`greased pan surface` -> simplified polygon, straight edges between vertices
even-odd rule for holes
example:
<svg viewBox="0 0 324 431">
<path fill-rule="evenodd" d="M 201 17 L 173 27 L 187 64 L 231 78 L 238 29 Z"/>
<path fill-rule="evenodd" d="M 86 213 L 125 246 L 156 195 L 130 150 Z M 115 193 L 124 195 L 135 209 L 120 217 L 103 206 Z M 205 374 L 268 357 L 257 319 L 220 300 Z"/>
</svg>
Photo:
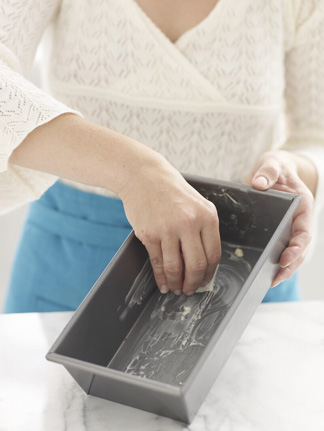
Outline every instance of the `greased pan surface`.
<svg viewBox="0 0 324 431">
<path fill-rule="evenodd" d="M 292 216 L 300 200 L 299 196 L 274 191 L 260 192 L 246 186 L 192 176 L 185 177 L 201 194 L 216 204 L 219 213 L 222 244 L 222 257 L 216 277 L 214 291 L 196 294 L 191 297 L 160 294 L 156 287 L 146 250 L 132 232 L 100 277 L 48 353 L 47 359 L 63 364 L 84 390 L 89 394 L 121 403 L 186 422 L 190 422 L 201 405 L 231 352 L 265 294 L 278 269 L 278 260 L 289 240 Z"/>
</svg>

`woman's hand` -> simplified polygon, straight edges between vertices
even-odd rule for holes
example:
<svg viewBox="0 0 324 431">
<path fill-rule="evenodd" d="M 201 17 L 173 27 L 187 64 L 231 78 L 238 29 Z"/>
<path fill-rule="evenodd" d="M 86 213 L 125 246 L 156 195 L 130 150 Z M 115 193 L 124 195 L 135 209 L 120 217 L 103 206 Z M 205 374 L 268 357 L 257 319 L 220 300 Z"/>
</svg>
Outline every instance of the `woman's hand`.
<svg viewBox="0 0 324 431">
<path fill-rule="evenodd" d="M 178 295 L 182 293 L 192 295 L 196 289 L 207 284 L 213 277 L 221 255 L 221 250 L 217 212 L 215 206 L 189 185 L 179 173 L 161 157 L 156 165 L 149 164 L 141 168 L 135 178 L 120 191 L 119 195 L 123 202 L 127 217 L 134 229 L 136 235 L 144 245 L 148 251 L 157 284 L 162 293 L 167 293 L 169 290 Z"/>
<path fill-rule="evenodd" d="M 260 158 L 254 170 L 244 178 L 244 182 L 251 185 L 259 190 L 274 189 L 294 193 L 301 195 L 301 202 L 293 217 L 291 235 L 289 243 L 287 247 L 280 257 L 279 263 L 281 268 L 274 280 L 271 287 L 274 287 L 283 281 L 291 277 L 303 261 L 305 257 L 306 248 L 311 239 L 312 223 L 313 203 L 317 182 L 317 173 L 316 169 L 310 160 L 302 156 L 284 151 L 279 150 L 265 153 Z"/>
<path fill-rule="evenodd" d="M 148 250 L 158 287 L 165 293 L 169 290 L 179 294 L 183 292 L 190 295 L 199 287 L 208 283 L 214 275 L 221 253 L 217 211 L 214 205 L 203 197 L 183 179 L 181 175 L 159 154 L 136 140 L 88 121 L 73 114 L 64 114 L 32 131 L 16 149 L 10 159 L 11 163 L 45 172 L 67 179 L 89 185 L 105 188 L 117 194 L 122 199 L 128 219 L 134 229 L 136 235 Z"/>
</svg>

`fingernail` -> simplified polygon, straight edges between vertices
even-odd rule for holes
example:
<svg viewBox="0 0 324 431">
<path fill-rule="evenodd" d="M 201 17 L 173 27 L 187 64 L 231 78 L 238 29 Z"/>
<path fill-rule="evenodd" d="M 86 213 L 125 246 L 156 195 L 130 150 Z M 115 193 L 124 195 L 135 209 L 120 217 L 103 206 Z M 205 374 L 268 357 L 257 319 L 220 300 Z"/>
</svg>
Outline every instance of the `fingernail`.
<svg viewBox="0 0 324 431">
<path fill-rule="evenodd" d="M 201 287 L 206 287 L 209 283 L 209 281 L 204 280 L 203 282 L 202 280 Z"/>
<path fill-rule="evenodd" d="M 280 283 L 280 281 L 276 282 L 276 283 L 271 285 L 271 288 L 273 288 L 277 287 Z"/>
<path fill-rule="evenodd" d="M 283 266 L 284 265 L 280 265 L 280 268 L 284 269 L 290 266 L 291 263 L 289 263 L 285 265 Z"/>
<path fill-rule="evenodd" d="M 266 189 L 268 186 L 268 181 L 264 176 L 260 176 L 258 177 L 254 180 L 254 184 L 259 187 L 263 189 Z"/>
<path fill-rule="evenodd" d="M 188 296 L 191 296 L 195 294 L 195 291 L 189 291 L 185 293 L 187 297 Z"/>
<path fill-rule="evenodd" d="M 160 291 L 163 295 L 164 294 L 168 293 L 169 289 L 167 285 L 163 285 L 160 287 Z"/>
<path fill-rule="evenodd" d="M 180 296 L 182 294 L 182 290 L 178 289 L 172 292 L 174 293 L 174 294 L 178 296 Z"/>
</svg>

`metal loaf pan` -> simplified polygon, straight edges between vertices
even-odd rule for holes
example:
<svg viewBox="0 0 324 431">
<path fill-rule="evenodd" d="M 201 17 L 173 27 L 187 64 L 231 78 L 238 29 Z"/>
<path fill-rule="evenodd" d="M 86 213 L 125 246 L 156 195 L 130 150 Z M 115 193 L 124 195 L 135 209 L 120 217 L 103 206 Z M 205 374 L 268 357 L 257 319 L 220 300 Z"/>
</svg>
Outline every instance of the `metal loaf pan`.
<svg viewBox="0 0 324 431">
<path fill-rule="evenodd" d="M 190 423 L 202 403 L 271 283 L 279 268 L 278 260 L 289 240 L 292 217 L 300 201 L 300 196 L 274 191 L 259 192 L 247 186 L 193 176 L 186 176 L 187 181 L 203 195 L 216 205 L 219 213 L 222 244 L 222 257 L 216 277 L 214 291 L 196 294 L 190 297 L 160 294 L 155 284 L 146 250 L 132 232 L 86 297 L 52 347 L 47 355 L 47 359 L 63 364 L 86 393 L 185 422 Z"/>
</svg>

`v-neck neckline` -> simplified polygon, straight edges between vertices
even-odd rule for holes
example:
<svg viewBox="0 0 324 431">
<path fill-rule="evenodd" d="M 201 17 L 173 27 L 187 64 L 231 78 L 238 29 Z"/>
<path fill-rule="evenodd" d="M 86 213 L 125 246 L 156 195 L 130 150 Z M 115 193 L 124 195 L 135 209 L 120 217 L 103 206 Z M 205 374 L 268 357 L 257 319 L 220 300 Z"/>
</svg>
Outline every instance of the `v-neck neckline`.
<svg viewBox="0 0 324 431">
<path fill-rule="evenodd" d="M 198 24 L 181 35 L 174 44 L 165 34 L 150 18 L 140 7 L 135 0 L 128 0 L 128 4 L 130 8 L 127 13 L 143 22 L 143 31 L 147 28 L 148 34 L 158 43 L 161 50 L 161 56 L 163 51 L 171 59 L 179 65 L 188 77 L 189 75 L 195 84 L 192 85 L 197 85 L 204 94 L 204 99 L 209 101 L 227 103 L 227 101 L 215 86 L 197 70 L 186 56 L 184 51 L 180 44 L 185 41 L 195 33 L 200 28 L 207 25 L 208 21 L 212 19 L 219 20 L 227 0 L 219 0 L 214 9 Z"/>
<path fill-rule="evenodd" d="M 155 27 L 157 31 L 173 45 L 176 47 L 180 44 L 182 40 L 187 38 L 191 33 L 194 33 L 202 27 L 206 25 L 218 12 L 225 0 L 218 0 L 214 7 L 211 10 L 199 23 L 185 31 L 173 42 L 152 19 L 141 7 L 136 0 L 129 0 L 143 17 L 150 22 L 151 26 Z"/>
</svg>

